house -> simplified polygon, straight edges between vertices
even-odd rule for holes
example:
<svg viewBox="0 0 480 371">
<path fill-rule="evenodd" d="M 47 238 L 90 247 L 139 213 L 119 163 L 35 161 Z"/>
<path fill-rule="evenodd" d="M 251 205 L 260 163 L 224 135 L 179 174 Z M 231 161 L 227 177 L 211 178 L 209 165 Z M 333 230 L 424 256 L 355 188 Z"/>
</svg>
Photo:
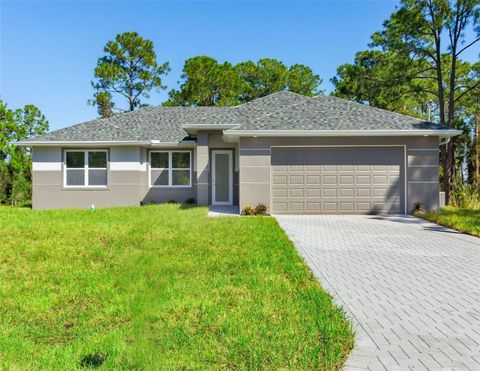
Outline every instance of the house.
<svg viewBox="0 0 480 371">
<path fill-rule="evenodd" d="M 105 119 L 97 119 L 48 133 L 17 143 L 33 149 L 33 209 L 104 207 L 134 205 L 156 202 L 196 200 L 199 205 L 239 205 L 240 210 L 247 205 L 265 204 L 271 214 L 344 213 L 410 213 L 418 201 L 425 209 L 439 209 L 439 146 L 461 132 L 410 117 L 324 95 L 309 97 L 283 91 L 234 107 L 147 107 Z"/>
</svg>

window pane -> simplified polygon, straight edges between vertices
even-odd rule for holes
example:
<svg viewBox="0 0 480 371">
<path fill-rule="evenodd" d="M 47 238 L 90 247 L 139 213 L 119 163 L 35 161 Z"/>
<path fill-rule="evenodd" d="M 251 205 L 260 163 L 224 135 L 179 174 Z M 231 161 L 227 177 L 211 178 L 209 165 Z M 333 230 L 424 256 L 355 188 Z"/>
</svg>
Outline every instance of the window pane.
<svg viewBox="0 0 480 371">
<path fill-rule="evenodd" d="M 84 166 L 85 155 L 84 152 L 66 152 L 66 164 L 67 168 L 83 168 Z"/>
<path fill-rule="evenodd" d="M 151 170 L 151 181 L 152 185 L 157 185 L 168 186 L 168 170 Z"/>
<path fill-rule="evenodd" d="M 66 170 L 66 184 L 69 186 L 84 186 L 85 184 L 85 174 L 84 170 Z"/>
<path fill-rule="evenodd" d="M 152 152 L 151 155 L 151 167 L 154 168 L 168 168 L 168 152 Z"/>
<path fill-rule="evenodd" d="M 107 170 L 90 170 L 89 168 L 88 175 L 88 181 L 90 186 L 106 186 L 107 184 Z"/>
<path fill-rule="evenodd" d="M 187 185 L 187 187 L 190 183 L 190 170 L 172 170 L 172 185 Z"/>
<path fill-rule="evenodd" d="M 187 152 L 173 152 L 172 155 L 172 168 L 190 168 L 190 154 Z"/>
<path fill-rule="evenodd" d="M 107 166 L 107 153 L 105 152 L 88 152 L 88 166 L 91 168 L 106 168 Z"/>
</svg>

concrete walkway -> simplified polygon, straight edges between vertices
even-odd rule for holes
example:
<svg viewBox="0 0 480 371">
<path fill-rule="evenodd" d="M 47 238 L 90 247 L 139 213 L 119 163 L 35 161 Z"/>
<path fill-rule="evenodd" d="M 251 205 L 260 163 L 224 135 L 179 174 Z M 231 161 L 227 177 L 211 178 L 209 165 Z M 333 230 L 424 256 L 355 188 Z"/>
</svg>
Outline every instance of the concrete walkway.
<svg viewBox="0 0 480 371">
<path fill-rule="evenodd" d="M 480 370 L 480 239 L 462 234 L 410 216 L 276 216 L 279 222 L 322 284 L 332 295 L 338 304 L 344 307 L 352 320 L 356 333 L 356 346 L 346 364 L 346 369 L 463 369 Z"/>
<path fill-rule="evenodd" d="M 239 215 L 239 207 L 235 205 L 226 205 L 224 206 L 220 205 L 214 205 L 209 207 L 208 216 L 211 217 L 238 217 Z"/>
</svg>

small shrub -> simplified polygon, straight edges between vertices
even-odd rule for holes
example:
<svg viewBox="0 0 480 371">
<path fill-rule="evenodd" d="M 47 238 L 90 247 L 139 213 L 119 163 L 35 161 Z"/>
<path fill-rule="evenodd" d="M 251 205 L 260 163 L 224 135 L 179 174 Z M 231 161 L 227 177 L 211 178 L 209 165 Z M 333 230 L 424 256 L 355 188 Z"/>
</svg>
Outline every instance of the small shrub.
<svg viewBox="0 0 480 371">
<path fill-rule="evenodd" d="M 424 210 L 420 202 L 416 202 L 414 205 L 414 212 L 417 213 L 423 213 L 424 211 Z"/>
<path fill-rule="evenodd" d="M 267 213 L 267 206 L 262 203 L 259 203 L 255 208 L 254 212 L 256 216 L 257 215 L 266 215 Z"/>
<path fill-rule="evenodd" d="M 244 207 L 240 215 L 247 216 L 255 215 L 255 210 L 252 206 L 248 205 Z"/>
<path fill-rule="evenodd" d="M 196 203 L 196 199 L 194 198 L 190 198 L 186 200 L 186 204 L 193 205 L 197 204 Z"/>
<path fill-rule="evenodd" d="M 172 199 L 167 202 L 169 204 L 179 204 L 179 202 L 175 200 Z"/>
</svg>

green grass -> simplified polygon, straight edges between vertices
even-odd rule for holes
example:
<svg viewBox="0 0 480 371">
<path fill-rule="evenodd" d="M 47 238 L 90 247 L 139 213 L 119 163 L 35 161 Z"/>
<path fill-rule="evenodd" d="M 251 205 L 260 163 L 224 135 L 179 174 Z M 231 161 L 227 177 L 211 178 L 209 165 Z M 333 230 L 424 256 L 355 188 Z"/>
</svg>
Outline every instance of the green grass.
<svg viewBox="0 0 480 371">
<path fill-rule="evenodd" d="M 188 208 L 176 205 L 95 210 L 34 211 L 0 206 L 0 368 L 31 369 L 120 368 L 207 369 L 247 369 L 258 368 L 331 369 L 340 368 L 354 343 L 351 325 L 319 285 L 273 218 L 206 218 L 206 208 Z"/>
<path fill-rule="evenodd" d="M 419 214 L 419 216 L 435 223 L 469 234 L 480 237 L 480 210 L 466 209 L 449 206 L 441 209 L 440 214 L 432 213 Z"/>
</svg>

